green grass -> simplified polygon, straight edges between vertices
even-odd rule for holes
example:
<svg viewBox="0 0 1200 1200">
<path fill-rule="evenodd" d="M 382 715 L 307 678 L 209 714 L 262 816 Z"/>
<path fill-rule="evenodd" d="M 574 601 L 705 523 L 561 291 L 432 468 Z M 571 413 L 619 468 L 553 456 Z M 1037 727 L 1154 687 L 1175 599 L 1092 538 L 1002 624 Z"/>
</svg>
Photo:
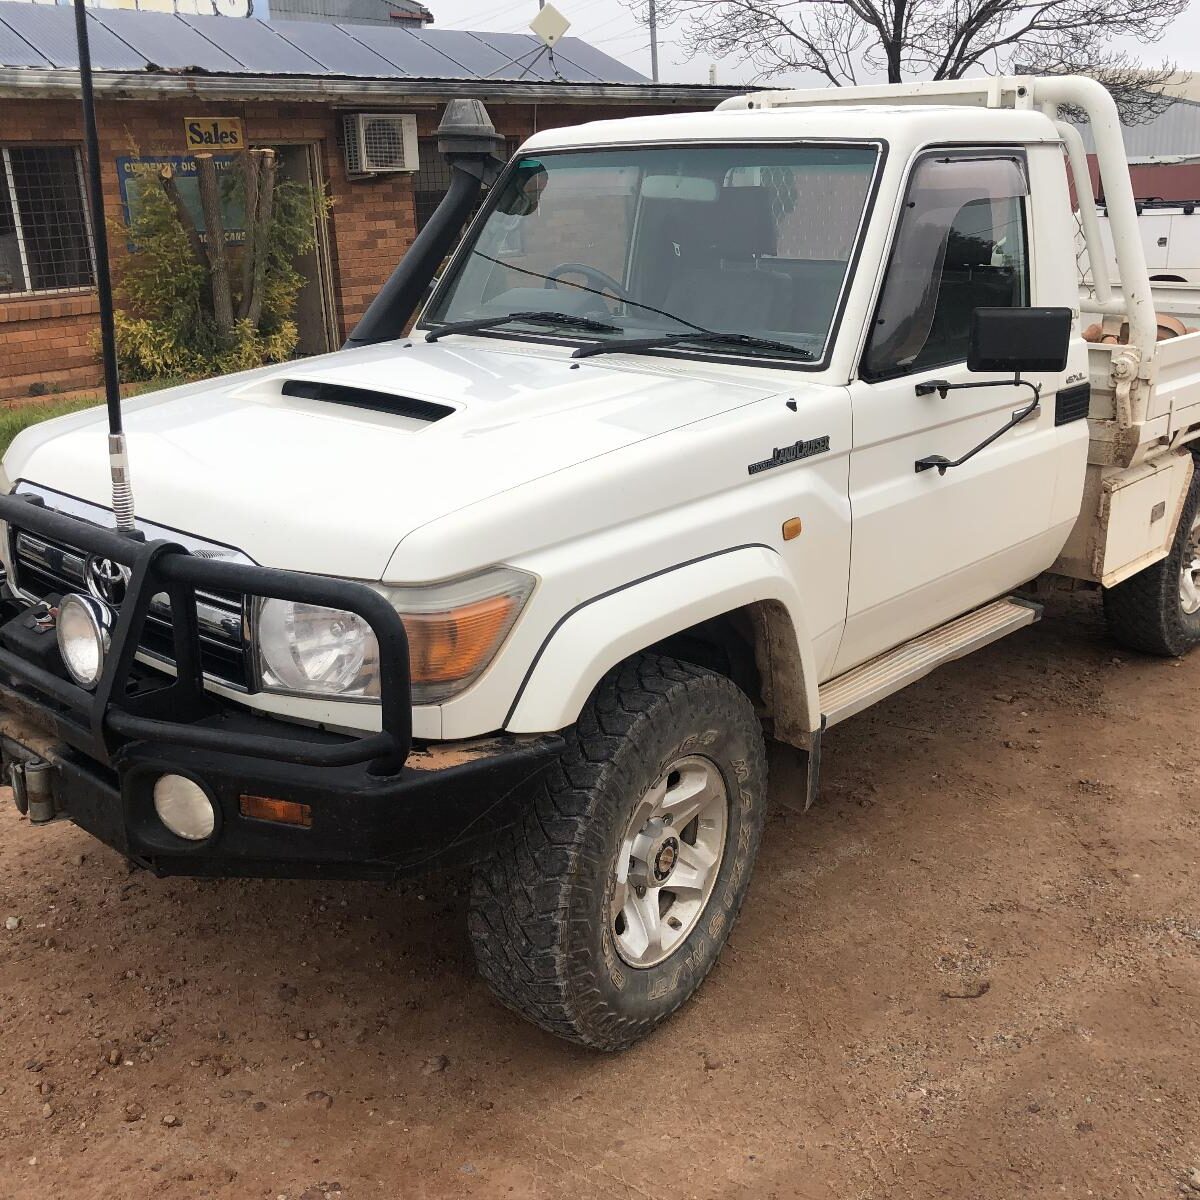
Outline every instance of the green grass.
<svg viewBox="0 0 1200 1200">
<path fill-rule="evenodd" d="M 52 418 L 95 407 L 103 403 L 103 395 L 95 394 L 61 400 L 27 404 L 9 409 L 0 409 L 0 455 L 6 452 L 11 442 L 21 431 L 30 426 Z M 145 392 L 165 389 L 187 381 L 173 378 L 164 379 L 130 385 L 123 390 L 126 399 Z"/>
<path fill-rule="evenodd" d="M 98 398 L 90 396 L 56 402 L 31 404 L 16 408 L 0 411 L 0 454 L 6 452 L 11 442 L 19 432 L 30 426 L 45 420 L 96 406 L 100 402 Z"/>
</svg>

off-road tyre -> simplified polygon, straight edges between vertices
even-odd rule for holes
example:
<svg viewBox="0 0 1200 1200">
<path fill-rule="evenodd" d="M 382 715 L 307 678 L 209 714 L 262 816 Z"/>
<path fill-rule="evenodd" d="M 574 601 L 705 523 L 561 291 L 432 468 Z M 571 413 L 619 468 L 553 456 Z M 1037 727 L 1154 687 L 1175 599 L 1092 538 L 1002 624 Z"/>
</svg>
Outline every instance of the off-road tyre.
<svg viewBox="0 0 1200 1200">
<path fill-rule="evenodd" d="M 567 730 L 565 750 L 534 787 L 518 819 L 474 874 L 468 927 L 480 973 L 503 1004 L 554 1035 L 609 1052 L 628 1047 L 668 1017 L 693 994 L 714 965 L 742 905 L 762 833 L 766 799 L 767 772 L 763 735 L 749 699 L 730 680 L 709 670 L 661 656 L 644 653 L 622 663 L 603 679 L 573 728 Z M 680 756 L 699 755 L 717 765 L 725 785 L 729 805 L 724 849 L 711 895 L 696 925 L 670 956 L 657 965 L 631 969 L 617 951 L 610 909 L 617 855 L 639 801 Z"/>
<path fill-rule="evenodd" d="M 1185 610 L 1180 591 L 1180 582 L 1186 555 L 1190 558 L 1194 551 L 1195 526 L 1200 508 L 1200 470 L 1198 466 L 1192 480 L 1171 550 L 1166 558 L 1103 593 L 1104 610 L 1111 635 L 1125 648 L 1150 655 L 1178 657 L 1200 644 L 1200 610 L 1189 613 Z"/>
</svg>

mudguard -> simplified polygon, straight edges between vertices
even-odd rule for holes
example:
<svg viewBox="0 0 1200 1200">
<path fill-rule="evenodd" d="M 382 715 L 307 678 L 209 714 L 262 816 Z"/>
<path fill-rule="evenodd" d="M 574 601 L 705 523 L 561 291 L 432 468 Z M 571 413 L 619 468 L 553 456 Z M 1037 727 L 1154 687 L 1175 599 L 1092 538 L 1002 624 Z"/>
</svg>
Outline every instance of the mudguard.
<svg viewBox="0 0 1200 1200">
<path fill-rule="evenodd" d="M 760 604 L 791 624 L 799 660 L 777 664 L 794 676 L 786 690 L 793 711 L 785 715 L 788 723 L 812 731 L 820 726 L 813 647 L 804 621 L 800 597 L 777 552 L 758 544 L 717 553 L 636 581 L 582 602 L 559 620 L 539 649 L 523 681 L 505 726 L 511 732 L 557 730 L 573 724 L 602 676 L 621 661 L 652 644 L 701 622 L 748 605 Z"/>
</svg>

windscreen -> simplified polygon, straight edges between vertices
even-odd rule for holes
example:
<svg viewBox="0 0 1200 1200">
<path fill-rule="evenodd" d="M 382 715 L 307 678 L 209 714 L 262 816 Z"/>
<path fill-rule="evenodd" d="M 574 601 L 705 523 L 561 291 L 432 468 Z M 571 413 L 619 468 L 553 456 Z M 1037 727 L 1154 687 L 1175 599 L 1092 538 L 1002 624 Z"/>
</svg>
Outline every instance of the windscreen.
<svg viewBox="0 0 1200 1200">
<path fill-rule="evenodd" d="M 857 242 L 877 160 L 875 146 L 777 145 L 629 147 L 520 156 L 491 198 L 485 217 L 455 260 L 453 270 L 422 322 L 428 326 L 525 312 L 558 313 L 600 321 L 611 329 L 554 328 L 543 320 L 524 328 L 518 320 L 492 332 L 502 336 L 561 336 L 584 341 L 717 331 L 770 339 L 779 349 L 738 348 L 737 353 L 816 362 L 823 358 Z"/>
</svg>

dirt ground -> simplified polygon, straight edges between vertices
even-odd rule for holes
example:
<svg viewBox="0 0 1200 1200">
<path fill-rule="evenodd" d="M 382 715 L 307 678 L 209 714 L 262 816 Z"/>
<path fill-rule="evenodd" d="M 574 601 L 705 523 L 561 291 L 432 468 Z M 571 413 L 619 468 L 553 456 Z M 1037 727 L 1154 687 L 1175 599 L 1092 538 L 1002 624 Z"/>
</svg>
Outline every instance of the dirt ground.
<svg viewBox="0 0 1200 1200">
<path fill-rule="evenodd" d="M 1095 596 L 1053 597 L 1044 623 L 941 673 L 829 734 L 822 801 L 807 818 L 794 811 L 794 763 L 776 755 L 775 805 L 747 906 L 721 962 L 699 996 L 654 1036 L 623 1056 L 600 1056 L 557 1042 L 499 1008 L 471 972 L 461 877 L 407 885 L 160 881 L 137 873 L 69 824 L 32 830 L 6 801 L 0 813 L 0 917 L 19 917 L 18 929 L 0 928 L 0 1175 L 4 1197 L 415 1200 L 446 1197 L 837 1198 L 1161 1197 L 1188 1193 L 1187 1170 L 1200 1167 L 1199 653 L 1181 664 L 1119 654 L 1105 638 Z"/>
</svg>

